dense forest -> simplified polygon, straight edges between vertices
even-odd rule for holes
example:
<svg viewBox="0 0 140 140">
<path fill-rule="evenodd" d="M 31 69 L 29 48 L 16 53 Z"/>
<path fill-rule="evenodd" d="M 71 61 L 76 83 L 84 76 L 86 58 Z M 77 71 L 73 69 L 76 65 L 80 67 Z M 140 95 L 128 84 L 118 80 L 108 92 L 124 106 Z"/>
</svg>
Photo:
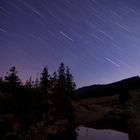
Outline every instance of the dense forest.
<svg viewBox="0 0 140 140">
<path fill-rule="evenodd" d="M 57 71 L 51 75 L 48 73 L 48 69 L 47 65 L 42 71 L 39 78 L 37 78 L 34 82 L 31 77 L 23 84 L 17 73 L 16 67 L 11 67 L 7 73 L 6 77 L 0 77 L 0 138 L 3 139 L 39 139 L 42 137 L 48 137 L 48 132 L 52 133 L 56 133 L 65 127 L 69 127 L 69 124 L 74 124 L 74 115 L 72 106 L 71 101 L 73 97 L 73 93 L 76 87 L 75 83 L 74 83 L 72 74 L 70 73 L 70 69 L 61 63 Z M 58 131 L 55 124 L 62 124 Z"/>
</svg>

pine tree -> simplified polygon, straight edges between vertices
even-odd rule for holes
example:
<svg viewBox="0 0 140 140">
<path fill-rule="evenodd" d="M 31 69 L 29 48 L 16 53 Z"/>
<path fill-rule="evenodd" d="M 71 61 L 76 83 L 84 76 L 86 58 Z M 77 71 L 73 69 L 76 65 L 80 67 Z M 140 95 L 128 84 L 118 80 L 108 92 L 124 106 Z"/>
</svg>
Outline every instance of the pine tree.
<svg viewBox="0 0 140 140">
<path fill-rule="evenodd" d="M 70 70 L 67 66 L 65 69 L 65 65 L 62 63 L 61 63 L 59 68 L 58 71 L 57 88 L 60 96 L 63 96 L 67 98 L 71 97 L 73 92 L 74 92 L 76 86 L 73 80 L 73 77 L 71 73 L 70 74 Z"/>
<path fill-rule="evenodd" d="M 44 68 L 41 74 L 40 81 L 40 87 L 43 93 L 49 94 L 50 92 L 51 85 L 50 81 L 51 77 L 48 72 L 48 67 L 47 66 L 45 67 Z"/>
<path fill-rule="evenodd" d="M 3 77 L 0 77 L 0 89 L 2 89 L 4 85 Z"/>
<path fill-rule="evenodd" d="M 6 73 L 9 75 L 5 76 L 5 82 L 12 86 L 17 86 L 21 84 L 21 81 L 17 75 L 16 67 L 12 66 L 14 67 L 12 67 L 8 70 L 10 71 Z"/>
<path fill-rule="evenodd" d="M 73 93 L 76 87 L 76 84 L 74 83 L 72 73 L 71 75 L 69 67 L 66 67 L 66 91 L 68 98 L 72 98 Z"/>
<path fill-rule="evenodd" d="M 31 89 L 33 87 L 32 82 L 32 77 L 30 77 L 25 83 L 25 87 Z"/>
<path fill-rule="evenodd" d="M 0 77 L 0 84 L 4 83 L 3 82 L 3 77 Z"/>
<path fill-rule="evenodd" d="M 58 70 L 58 78 L 57 89 L 59 93 L 60 96 L 64 96 L 65 92 L 66 84 L 66 78 L 65 71 L 65 67 L 63 63 L 61 63 Z"/>
<path fill-rule="evenodd" d="M 63 63 L 61 63 L 57 72 L 57 80 L 56 89 L 57 89 L 55 93 L 56 101 L 56 111 L 58 115 L 60 114 L 69 117 L 67 116 L 72 116 L 72 111 L 69 110 L 72 110 L 71 101 L 72 95 L 75 88 L 75 83 L 73 81 L 73 77 L 70 73 L 70 71 L 68 67 L 66 69 L 65 66 Z"/>
<path fill-rule="evenodd" d="M 35 80 L 34 84 L 34 88 L 37 88 L 35 89 L 39 88 L 39 83 L 38 76 Z"/>
<path fill-rule="evenodd" d="M 51 78 L 50 82 L 51 80 L 51 92 L 52 96 L 55 96 L 57 90 L 58 76 L 56 72 L 54 72 L 52 77 Z"/>
</svg>

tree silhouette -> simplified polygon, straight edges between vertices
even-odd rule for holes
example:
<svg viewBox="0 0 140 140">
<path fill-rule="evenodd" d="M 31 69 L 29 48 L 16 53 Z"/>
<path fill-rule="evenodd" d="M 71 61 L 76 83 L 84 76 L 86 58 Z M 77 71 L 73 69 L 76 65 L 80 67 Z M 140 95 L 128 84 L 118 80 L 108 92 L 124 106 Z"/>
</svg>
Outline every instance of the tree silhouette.
<svg viewBox="0 0 140 140">
<path fill-rule="evenodd" d="M 69 98 L 72 98 L 73 93 L 76 87 L 76 84 L 74 83 L 72 73 L 71 75 L 69 67 L 66 67 L 66 91 Z"/>
<path fill-rule="evenodd" d="M 32 82 L 32 77 L 30 77 L 27 81 L 26 79 L 25 86 L 26 88 L 31 89 L 33 87 Z"/>
<path fill-rule="evenodd" d="M 70 70 L 69 67 L 66 67 L 65 69 L 65 65 L 62 63 L 61 63 L 59 68 L 58 70 L 58 74 L 57 78 L 58 76 L 57 82 L 58 80 L 57 84 L 57 88 L 60 95 L 61 96 L 63 96 L 67 98 L 71 97 L 73 92 L 74 91 L 76 86 L 74 82 L 73 81 L 73 77 L 71 73 L 70 74 Z"/>
<path fill-rule="evenodd" d="M 0 77 L 0 87 L 1 87 L 4 81 L 3 82 L 3 77 Z"/>
<path fill-rule="evenodd" d="M 8 70 L 10 71 L 6 73 L 9 75 L 5 76 L 5 82 L 9 84 L 11 86 L 19 86 L 21 83 L 21 81 L 17 75 L 16 67 L 12 66 L 14 67 L 12 67 Z"/>
<path fill-rule="evenodd" d="M 39 87 L 39 83 L 38 76 L 35 80 L 34 84 L 34 88 L 38 89 Z"/>
<path fill-rule="evenodd" d="M 71 116 L 68 114 L 71 114 L 71 110 L 70 112 L 71 106 L 71 98 L 75 87 L 75 83 L 73 81 L 73 76 L 72 76 L 68 67 L 66 69 L 65 66 L 63 63 L 61 63 L 58 69 L 57 74 L 56 90 L 55 95 L 56 101 L 55 105 L 56 107 L 56 111 L 57 113 L 62 115 L 63 114 L 65 116 L 69 116 L 67 115 Z"/>
<path fill-rule="evenodd" d="M 65 67 L 63 63 L 61 63 L 58 70 L 58 77 L 57 88 L 60 95 L 60 96 L 63 95 L 64 97 L 66 86 L 66 80 Z"/>
<path fill-rule="evenodd" d="M 48 72 L 48 67 L 47 66 L 45 67 L 44 68 L 41 74 L 40 81 L 40 87 L 42 92 L 47 94 L 51 93 L 50 92 L 51 85 L 50 80 L 51 77 Z"/>
<path fill-rule="evenodd" d="M 2 90 L 4 86 L 4 84 L 3 77 L 0 77 L 0 90 Z"/>
<path fill-rule="evenodd" d="M 15 131 L 15 126 L 13 123 L 18 124 L 17 127 L 18 127 L 16 135 L 28 135 L 31 131 L 31 135 L 29 138 L 33 136 L 32 133 L 38 135 L 42 135 L 42 131 L 46 133 L 46 126 L 52 125 L 57 126 L 57 122 L 64 123 L 65 127 L 69 124 L 68 121 L 71 123 L 74 115 L 72 108 L 71 102 L 72 92 L 74 91 L 75 85 L 72 74 L 70 73 L 70 69 L 61 63 L 57 71 L 53 73 L 53 76 L 49 75 L 48 71 L 48 67 L 44 67 L 41 73 L 40 79 L 38 81 L 38 75 L 34 83 L 31 77 L 27 80 L 25 84 L 23 85 L 17 74 L 16 67 L 11 67 L 7 73 L 4 79 L 0 77 L 0 117 L 3 124 L 0 124 L 0 129 L 3 130 L 1 134 L 5 136 L 10 133 L 14 129 Z M 5 117 L 5 113 L 7 115 L 4 119 L 1 117 Z M 12 122 L 13 125 L 10 129 L 11 124 Z M 7 129 L 3 129 L 5 125 Z M 8 116 L 11 119 L 7 119 Z M 64 122 L 62 121 L 64 118 Z M 44 130 L 42 129 L 44 126 Z M 31 128 L 35 128 L 34 130 Z M 38 132 L 35 130 L 39 130 Z"/>
<path fill-rule="evenodd" d="M 3 81 L 3 78 L 1 76 L 0 78 L 0 83 L 4 82 Z"/>
<path fill-rule="evenodd" d="M 51 89 L 51 98 L 54 99 L 56 98 L 57 92 L 58 76 L 56 72 L 54 72 L 53 75 L 52 74 L 50 81 L 51 87 L 50 91 Z"/>
</svg>

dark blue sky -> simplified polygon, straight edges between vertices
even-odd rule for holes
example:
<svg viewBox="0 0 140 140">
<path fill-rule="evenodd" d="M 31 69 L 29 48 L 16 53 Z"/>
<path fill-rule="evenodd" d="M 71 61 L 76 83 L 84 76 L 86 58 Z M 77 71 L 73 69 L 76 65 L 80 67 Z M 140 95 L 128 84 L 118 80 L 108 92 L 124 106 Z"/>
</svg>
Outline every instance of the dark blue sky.
<svg viewBox="0 0 140 140">
<path fill-rule="evenodd" d="M 5 74 L 11 66 L 16 66 L 22 80 L 30 77 L 28 76 L 36 77 L 37 73 L 40 73 L 43 67 L 47 64 L 49 68 L 50 73 L 54 72 L 62 61 L 70 67 L 76 83 L 78 87 L 93 84 L 97 84 L 108 83 L 132 76 L 140 74 L 140 0 L 0 0 L 0 76 Z"/>
</svg>

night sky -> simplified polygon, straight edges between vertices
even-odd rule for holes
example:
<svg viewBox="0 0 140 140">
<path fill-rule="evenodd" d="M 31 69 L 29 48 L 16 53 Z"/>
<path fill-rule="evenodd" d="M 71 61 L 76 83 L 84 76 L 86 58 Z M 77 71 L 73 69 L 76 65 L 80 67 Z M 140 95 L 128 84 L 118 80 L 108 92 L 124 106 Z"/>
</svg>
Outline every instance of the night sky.
<svg viewBox="0 0 140 140">
<path fill-rule="evenodd" d="M 78 87 L 94 84 L 105 84 L 140 74 L 140 0 L 0 0 L 0 76 L 4 76 L 11 66 L 16 66 L 20 77 L 23 81 L 31 76 L 34 78 L 40 73 L 45 65 L 48 65 L 50 74 L 54 72 L 62 61 L 69 66 L 74 77 L 76 83 Z"/>
</svg>

